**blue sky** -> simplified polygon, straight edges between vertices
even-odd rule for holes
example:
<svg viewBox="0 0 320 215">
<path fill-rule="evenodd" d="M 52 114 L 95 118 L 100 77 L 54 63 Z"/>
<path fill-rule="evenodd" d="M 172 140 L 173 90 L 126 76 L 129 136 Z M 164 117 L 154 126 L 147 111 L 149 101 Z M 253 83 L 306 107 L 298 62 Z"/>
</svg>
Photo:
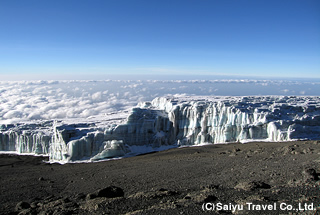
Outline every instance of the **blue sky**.
<svg viewBox="0 0 320 215">
<path fill-rule="evenodd" d="M 0 79 L 58 79 L 107 78 L 113 75 L 131 76 L 161 74 L 166 76 L 207 75 L 252 76 L 273 77 L 297 77 L 320 78 L 320 0 L 314 0 L 186 0 L 85 0 L 65 0 L 45 1 L 1 0 L 0 5 Z"/>
</svg>

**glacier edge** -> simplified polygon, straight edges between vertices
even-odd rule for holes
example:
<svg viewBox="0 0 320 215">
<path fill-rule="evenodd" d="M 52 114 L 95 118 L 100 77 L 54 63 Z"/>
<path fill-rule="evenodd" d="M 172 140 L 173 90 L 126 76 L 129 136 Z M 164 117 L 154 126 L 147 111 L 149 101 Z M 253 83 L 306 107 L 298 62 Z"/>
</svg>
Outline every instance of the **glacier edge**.
<svg viewBox="0 0 320 215">
<path fill-rule="evenodd" d="M 110 159 L 118 157 L 124 157 L 173 147 L 220 143 L 258 141 L 287 141 L 303 139 L 320 139 L 320 98 L 309 96 L 266 96 L 232 97 L 205 96 L 199 97 L 179 97 L 158 97 L 149 102 L 141 103 L 130 111 L 126 117 L 125 123 L 116 123 L 110 119 L 110 124 L 88 123 L 79 123 L 67 124 L 62 121 L 46 121 L 37 123 L 10 125 L 2 125 L 0 132 L 0 151 L 15 151 L 21 153 L 48 154 L 50 161 L 63 163 L 81 161 L 94 161 L 102 159 Z"/>
</svg>

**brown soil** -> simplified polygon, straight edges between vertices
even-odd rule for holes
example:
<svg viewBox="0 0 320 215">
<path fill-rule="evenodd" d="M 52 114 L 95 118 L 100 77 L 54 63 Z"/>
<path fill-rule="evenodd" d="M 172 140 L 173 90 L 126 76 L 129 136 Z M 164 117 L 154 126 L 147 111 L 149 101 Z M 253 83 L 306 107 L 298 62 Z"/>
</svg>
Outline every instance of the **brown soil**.
<svg viewBox="0 0 320 215">
<path fill-rule="evenodd" d="M 272 214 L 320 214 L 320 141 L 300 141 L 298 142 L 272 143 L 264 143 L 258 142 L 242 144 L 238 143 L 173 149 L 124 159 L 93 163 L 69 164 L 50 164 L 43 162 L 46 158 L 40 157 L 9 155 L 0 155 L 0 214 L 7 214 L 176 214 Z M 242 210 L 233 210 L 228 209 L 211 211 L 203 211 L 202 207 L 206 205 L 209 209 L 220 204 L 244 206 Z M 295 210 L 290 211 L 279 207 L 291 205 Z M 256 208 L 262 205 L 269 205 L 269 210 Z M 258 206 L 254 209 L 248 207 L 249 202 Z M 309 206 L 314 208 L 310 211 Z"/>
</svg>

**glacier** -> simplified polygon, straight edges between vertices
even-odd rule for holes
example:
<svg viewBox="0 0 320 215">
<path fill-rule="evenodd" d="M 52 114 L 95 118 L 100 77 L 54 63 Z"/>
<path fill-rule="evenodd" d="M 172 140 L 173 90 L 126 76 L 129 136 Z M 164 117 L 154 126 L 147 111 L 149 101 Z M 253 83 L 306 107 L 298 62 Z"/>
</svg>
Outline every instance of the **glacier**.
<svg viewBox="0 0 320 215">
<path fill-rule="evenodd" d="M 130 110 L 116 112 L 83 120 L 74 120 L 70 122 L 66 120 L 38 120 L 30 123 L 4 124 L 0 125 L 0 152 L 30 153 L 49 156 L 50 162 L 61 162 L 59 163 L 98 161 L 104 159 L 112 159 L 131 156 L 144 153 L 166 149 L 174 147 L 235 142 L 262 141 L 286 141 L 312 139 L 320 139 L 320 97 L 313 96 L 174 96 L 158 97 L 149 102 L 142 102 Z"/>
</svg>

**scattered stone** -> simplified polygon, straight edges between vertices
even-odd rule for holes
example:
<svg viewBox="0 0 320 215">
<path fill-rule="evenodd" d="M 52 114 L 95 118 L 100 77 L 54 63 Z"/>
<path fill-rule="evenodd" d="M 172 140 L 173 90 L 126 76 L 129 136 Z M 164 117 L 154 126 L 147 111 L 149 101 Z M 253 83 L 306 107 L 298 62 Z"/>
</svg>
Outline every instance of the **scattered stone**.
<svg viewBox="0 0 320 215">
<path fill-rule="evenodd" d="M 302 151 L 304 154 L 312 154 L 313 149 L 309 148 L 307 148 Z"/>
<path fill-rule="evenodd" d="M 299 186 L 297 185 L 301 183 L 301 181 L 294 179 L 290 179 L 287 184 L 292 187 L 295 186 Z"/>
<path fill-rule="evenodd" d="M 292 146 L 287 146 L 280 148 L 279 152 L 280 150 L 283 154 L 284 155 L 290 154 L 294 154 L 294 152 L 295 148 Z"/>
<path fill-rule="evenodd" d="M 210 185 L 204 186 L 203 186 L 200 188 L 212 190 L 217 189 L 218 189 L 222 186 L 221 185 L 211 184 Z"/>
<path fill-rule="evenodd" d="M 30 207 L 32 208 L 36 208 L 38 206 L 38 202 L 31 202 Z"/>
<path fill-rule="evenodd" d="M 173 180 L 166 180 L 162 183 L 156 181 L 146 185 L 134 182 L 132 188 L 118 197 L 101 197 L 104 189 L 97 189 L 86 187 L 93 192 L 80 193 L 84 192 L 76 186 L 68 186 L 68 184 L 77 182 L 78 176 L 74 179 L 70 177 L 63 181 L 68 188 L 60 194 L 60 180 L 43 173 L 32 176 L 31 183 L 39 181 L 41 186 L 34 191 L 42 191 L 43 187 L 43 193 L 34 194 L 29 198 L 23 195 L 13 202 L 10 209 L 4 208 L 4 212 L 0 210 L 0 214 L 43 214 L 59 215 L 66 214 L 160 214 L 200 214 L 202 204 L 208 202 L 215 204 L 221 202 L 243 205 L 245 210 L 248 202 L 258 205 L 265 205 L 286 202 L 294 205 L 314 202 L 314 207 L 320 210 L 319 201 L 320 171 L 318 167 L 320 163 L 319 156 L 316 156 L 320 149 L 311 143 L 307 145 L 294 146 L 291 142 L 289 148 L 296 148 L 291 152 L 298 152 L 298 155 L 282 155 L 284 146 L 279 144 L 270 150 L 266 147 L 265 154 L 254 155 L 251 147 L 251 155 L 248 155 L 250 149 L 243 149 L 244 145 L 238 146 L 242 151 L 236 151 L 234 147 L 228 147 L 231 151 L 221 148 L 207 156 L 201 164 L 205 167 L 200 179 L 196 177 L 192 178 L 190 171 L 189 164 L 177 174 L 180 184 L 172 186 Z M 107 186 L 113 184 L 125 189 L 123 184 L 132 181 L 118 181 L 107 174 Z M 23 200 L 31 205 L 18 207 L 16 203 Z M 225 211 L 213 212 L 215 214 L 231 214 L 230 210 Z M 237 210 L 233 214 L 250 214 L 250 212 Z M 94 180 L 105 180 L 103 173 L 103 179 L 98 173 Z M 278 214 L 279 207 L 270 213 Z M 221 156 L 225 159 L 226 163 L 220 161 Z M 193 181 L 184 182 L 184 177 Z M 118 188 L 108 187 L 113 192 Z M 185 158 L 191 154 L 180 154 Z M 226 155 L 218 155 L 222 150 Z M 49 189 L 50 185 L 54 185 L 54 189 Z M 279 211 L 284 215 L 288 211 Z M 201 172 L 195 168 L 195 173 Z M 89 185 L 95 187 L 98 183 Z M 156 170 L 163 171 L 163 167 Z M 193 159 L 184 158 L 188 161 Z M 237 156 L 231 158 L 232 154 Z M 211 156 L 215 159 L 213 163 Z M 250 160 L 245 159 L 246 155 Z M 210 168 L 205 166 L 210 164 Z M 272 154 L 274 158 L 270 159 Z"/>
<path fill-rule="evenodd" d="M 18 203 L 17 202 L 16 209 L 15 207 L 16 211 L 18 211 L 30 208 L 31 207 L 29 203 L 27 202 L 22 201 Z"/>
<path fill-rule="evenodd" d="M 64 203 L 62 199 L 57 199 L 59 200 L 55 200 L 47 203 L 45 206 L 49 208 L 52 208 L 60 206 Z"/>
<path fill-rule="evenodd" d="M 264 196 L 260 195 L 253 195 L 251 196 L 250 196 L 246 198 L 246 202 L 259 201 L 266 201 L 266 198 Z"/>
<path fill-rule="evenodd" d="M 230 153 L 229 156 L 232 157 L 236 156 L 237 154 L 233 152 L 234 153 Z"/>
<path fill-rule="evenodd" d="M 242 151 L 238 148 L 235 148 L 231 151 L 236 152 Z"/>
<path fill-rule="evenodd" d="M 70 203 L 72 201 L 67 197 L 65 197 L 61 200 L 65 203 Z"/>
<path fill-rule="evenodd" d="M 242 190 L 251 191 L 257 189 L 270 189 L 271 187 L 271 186 L 263 182 L 259 181 L 253 181 L 249 182 L 242 182 L 238 184 L 234 187 L 234 189 L 238 189 Z"/>
<path fill-rule="evenodd" d="M 75 198 L 77 200 L 82 200 L 86 198 L 86 195 L 82 193 L 80 193 L 76 195 Z"/>
<path fill-rule="evenodd" d="M 86 199 L 88 200 L 92 199 L 97 198 L 97 195 L 94 193 L 89 193 L 91 194 L 87 194 Z"/>
<path fill-rule="evenodd" d="M 308 181 L 308 180 L 315 181 L 319 179 L 318 175 L 315 169 L 311 168 L 310 168 L 308 169 L 307 169 L 302 172 L 304 179 Z"/>
<path fill-rule="evenodd" d="M 87 199 L 92 199 L 98 197 L 104 197 L 108 198 L 123 197 L 124 195 L 124 193 L 122 189 L 118 187 L 114 186 L 111 186 L 104 188 L 97 191 L 93 193 L 87 195 Z"/>
<path fill-rule="evenodd" d="M 217 197 L 213 195 L 208 195 L 204 200 L 204 202 L 213 202 L 217 200 Z"/>
<path fill-rule="evenodd" d="M 177 191 L 172 191 L 164 189 L 159 189 L 161 190 L 157 191 L 151 195 L 151 198 L 157 198 L 162 197 L 171 196 L 179 194 Z"/>
<path fill-rule="evenodd" d="M 205 188 L 205 189 L 198 191 L 194 191 L 189 193 L 185 196 L 184 197 L 181 201 L 182 202 L 186 202 L 186 201 L 190 203 L 190 202 L 195 203 L 213 202 L 217 200 L 218 198 L 214 195 L 213 194 L 211 189 Z"/>
<path fill-rule="evenodd" d="M 259 148 L 258 150 L 256 150 L 252 153 L 257 154 L 261 153 L 261 151 Z"/>
<path fill-rule="evenodd" d="M 49 195 L 51 196 L 47 196 L 44 200 L 49 201 L 53 200 L 55 197 L 54 195 Z"/>
<path fill-rule="evenodd" d="M 71 215 L 75 213 L 71 210 L 65 209 L 58 209 L 54 211 L 53 214 L 54 215 Z"/>
</svg>

